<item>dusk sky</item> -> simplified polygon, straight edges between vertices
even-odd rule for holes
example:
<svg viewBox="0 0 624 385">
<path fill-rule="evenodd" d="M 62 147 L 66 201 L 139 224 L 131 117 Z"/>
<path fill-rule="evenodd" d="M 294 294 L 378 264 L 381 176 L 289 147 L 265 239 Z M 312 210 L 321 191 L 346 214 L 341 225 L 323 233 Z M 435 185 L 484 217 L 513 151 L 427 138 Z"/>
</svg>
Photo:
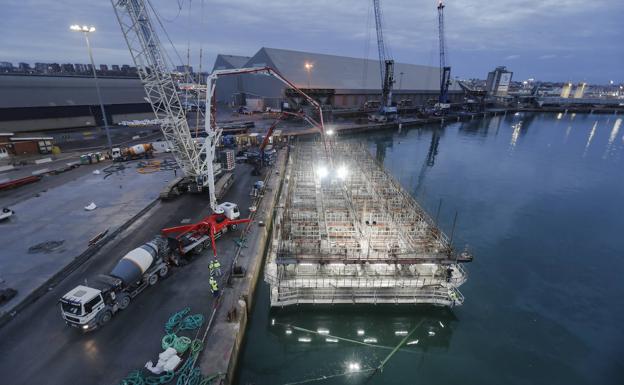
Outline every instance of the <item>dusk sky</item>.
<svg viewBox="0 0 624 385">
<path fill-rule="evenodd" d="M 447 0 L 445 12 L 448 58 L 454 76 L 485 78 L 488 71 L 499 65 L 505 65 L 514 72 L 514 81 L 532 77 L 541 80 L 606 83 L 610 80 L 624 82 L 624 51 L 622 40 L 624 33 L 624 0 Z M 190 40 L 191 64 L 197 69 L 199 47 L 204 49 L 204 69 L 211 70 L 217 53 L 252 56 L 262 46 L 376 59 L 377 53 L 371 0 L 151 0 L 163 19 L 164 25 L 181 55 L 185 55 Z M 0 61 L 53 62 L 87 63 L 88 59 L 82 36 L 69 30 L 69 25 L 76 23 L 94 25 L 98 30 L 92 37 L 96 64 L 132 64 L 109 0 L 2 0 L 2 15 L 0 41 Z M 386 40 L 395 61 L 438 66 L 436 0 L 382 0 Z M 165 37 L 160 38 L 172 50 Z"/>
</svg>

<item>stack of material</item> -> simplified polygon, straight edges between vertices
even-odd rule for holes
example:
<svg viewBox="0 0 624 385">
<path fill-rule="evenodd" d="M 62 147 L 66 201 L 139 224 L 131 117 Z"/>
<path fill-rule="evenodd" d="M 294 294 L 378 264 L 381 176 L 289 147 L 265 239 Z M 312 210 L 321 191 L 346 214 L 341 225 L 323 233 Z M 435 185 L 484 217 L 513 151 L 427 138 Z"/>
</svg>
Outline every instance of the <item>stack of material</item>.
<svg viewBox="0 0 624 385">
<path fill-rule="evenodd" d="M 224 164 L 226 171 L 230 171 L 234 170 L 236 162 L 235 156 L 235 152 L 232 150 L 225 150 L 224 153 Z"/>
<path fill-rule="evenodd" d="M 166 350 L 159 354 L 159 359 L 156 365 L 153 364 L 152 361 L 147 362 L 145 366 L 146 369 L 155 374 L 160 374 L 164 372 L 170 372 L 174 371 L 181 362 L 181 358 L 177 355 L 177 351 L 173 348 L 169 347 Z"/>
</svg>

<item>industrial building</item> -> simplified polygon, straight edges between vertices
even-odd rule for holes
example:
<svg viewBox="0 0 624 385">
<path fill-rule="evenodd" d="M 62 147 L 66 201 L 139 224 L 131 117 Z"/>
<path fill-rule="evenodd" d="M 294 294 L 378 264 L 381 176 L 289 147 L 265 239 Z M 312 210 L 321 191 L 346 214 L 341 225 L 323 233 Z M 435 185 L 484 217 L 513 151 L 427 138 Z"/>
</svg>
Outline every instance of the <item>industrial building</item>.
<svg viewBox="0 0 624 385">
<path fill-rule="evenodd" d="M 499 66 L 493 71 L 489 72 L 486 82 L 486 90 L 489 95 L 494 96 L 498 96 L 502 97 L 507 96 L 513 73 L 513 72 L 507 70 L 505 66 Z"/>
<path fill-rule="evenodd" d="M 379 62 L 375 60 L 263 47 L 251 57 L 224 55 L 217 55 L 213 70 L 249 67 L 261 67 L 268 66 L 275 69 L 296 86 L 312 96 L 324 105 L 330 105 L 334 108 L 362 108 L 367 101 L 378 100 L 381 92 L 381 83 Z M 245 74 L 220 78 L 217 92 L 217 102 L 241 104 L 242 99 L 262 99 L 262 104 L 267 107 L 280 108 L 282 101 L 298 105 L 301 101 L 297 94 L 290 91 L 287 86 L 275 79 L 262 74 Z M 438 67 L 400 63 L 395 63 L 394 72 L 396 81 L 393 92 L 393 102 L 403 105 L 422 105 L 433 99 L 437 98 L 440 91 L 440 76 Z M 455 81 L 451 83 L 449 95 L 451 102 L 463 101 L 463 93 Z"/>
<path fill-rule="evenodd" d="M 28 132 L 81 127 L 96 127 L 102 125 L 103 121 L 96 92 L 94 79 L 89 76 L 63 76 L 2 74 L 0 78 L 0 131 L 19 132 Z M 99 81 L 103 101 L 109 122 L 113 124 L 125 120 L 153 118 L 153 113 L 149 104 L 145 99 L 145 94 L 139 78 L 109 77 L 101 77 Z"/>
<path fill-rule="evenodd" d="M 46 136 L 16 136 L 15 133 L 9 132 L 0 132 L 0 159 L 5 159 L 15 155 L 25 155 L 48 154 L 52 152 L 53 144 L 53 138 Z"/>
</svg>

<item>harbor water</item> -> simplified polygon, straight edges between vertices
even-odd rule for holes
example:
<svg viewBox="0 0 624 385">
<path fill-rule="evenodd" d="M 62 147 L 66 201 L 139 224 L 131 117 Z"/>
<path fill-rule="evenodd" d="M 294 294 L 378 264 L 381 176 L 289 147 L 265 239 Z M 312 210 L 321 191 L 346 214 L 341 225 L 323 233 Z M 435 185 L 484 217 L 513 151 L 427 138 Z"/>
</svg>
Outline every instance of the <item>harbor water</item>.
<svg viewBox="0 0 624 385">
<path fill-rule="evenodd" d="M 426 306 L 297 306 L 270 310 L 268 286 L 260 281 L 237 373 L 237 384 L 279 384 L 296 383 L 343 384 L 624 384 L 624 169 L 624 126 L 619 115 L 518 113 L 482 119 L 350 137 L 366 143 L 370 150 L 438 222 L 460 252 L 467 247 L 476 257 L 468 266 L 469 281 L 459 289 L 466 297 L 465 305 L 451 309 Z M 405 345 L 393 354 L 393 349 L 404 340 Z M 372 371 L 383 363 L 383 370 Z"/>
</svg>

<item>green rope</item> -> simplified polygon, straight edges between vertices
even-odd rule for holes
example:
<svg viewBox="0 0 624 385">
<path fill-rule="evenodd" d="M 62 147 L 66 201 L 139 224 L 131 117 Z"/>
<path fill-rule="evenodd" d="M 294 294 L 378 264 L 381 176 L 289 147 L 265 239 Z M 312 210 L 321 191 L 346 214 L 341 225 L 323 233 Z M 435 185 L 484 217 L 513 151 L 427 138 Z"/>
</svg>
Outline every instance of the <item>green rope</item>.
<svg viewBox="0 0 624 385">
<path fill-rule="evenodd" d="M 162 339 L 162 343 L 161 345 L 163 350 L 165 350 L 170 347 L 174 347 L 173 346 L 176 341 L 177 337 L 175 334 L 171 333 L 170 334 L 166 334 Z"/>
<path fill-rule="evenodd" d="M 414 332 L 421 326 L 424 321 L 422 319 L 401 341 L 389 354 L 381 363 L 378 367 L 377 370 L 383 370 L 384 365 L 388 362 L 388 361 L 405 343 Z"/>
<path fill-rule="evenodd" d="M 145 384 L 150 385 L 157 385 L 169 383 L 175 376 L 175 375 L 174 371 L 169 371 L 164 374 L 160 376 L 153 376 L 145 378 Z"/>
<path fill-rule="evenodd" d="M 182 355 L 187 351 L 191 344 L 191 339 L 185 336 L 177 338 L 173 344 L 173 348 L 176 350 L 179 355 Z"/>
<path fill-rule="evenodd" d="M 190 311 L 190 307 L 187 307 L 182 310 L 175 313 L 170 317 L 165 325 L 165 331 L 167 334 L 171 334 L 178 325 L 183 319 Z"/>
<path fill-rule="evenodd" d="M 199 329 L 202 325 L 204 321 L 204 316 L 201 314 L 193 314 L 195 315 L 188 316 L 180 323 L 179 330 L 194 330 Z"/>
<path fill-rule="evenodd" d="M 132 371 L 122 380 L 121 385 L 142 385 L 145 383 L 141 371 L 137 370 L 133 370 L 135 371 Z"/>
</svg>

